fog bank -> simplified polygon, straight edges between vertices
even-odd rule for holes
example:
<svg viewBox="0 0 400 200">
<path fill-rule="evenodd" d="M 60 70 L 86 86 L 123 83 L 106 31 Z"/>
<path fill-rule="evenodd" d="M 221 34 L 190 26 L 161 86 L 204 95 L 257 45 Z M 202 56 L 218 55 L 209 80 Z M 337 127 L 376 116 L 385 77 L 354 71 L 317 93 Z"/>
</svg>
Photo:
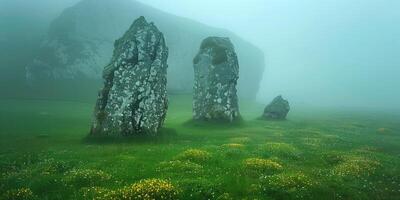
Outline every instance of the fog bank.
<svg viewBox="0 0 400 200">
<path fill-rule="evenodd" d="M 400 27 L 395 24 L 400 18 L 400 2 L 395 0 L 380 1 L 346 0 L 329 0 L 325 1 L 311 0 L 298 1 L 290 0 L 246 0 L 231 1 L 225 0 L 215 1 L 209 0 L 195 1 L 175 0 L 171 1 L 153 0 L 142 1 L 168 12 L 194 19 L 206 24 L 229 29 L 260 47 L 264 50 L 267 62 L 267 66 L 259 95 L 259 100 L 265 103 L 280 93 L 296 104 L 302 104 L 320 106 L 333 106 L 383 108 L 400 108 L 400 96 L 397 88 L 400 86 L 400 81 L 397 77 L 400 73 Z"/>
</svg>

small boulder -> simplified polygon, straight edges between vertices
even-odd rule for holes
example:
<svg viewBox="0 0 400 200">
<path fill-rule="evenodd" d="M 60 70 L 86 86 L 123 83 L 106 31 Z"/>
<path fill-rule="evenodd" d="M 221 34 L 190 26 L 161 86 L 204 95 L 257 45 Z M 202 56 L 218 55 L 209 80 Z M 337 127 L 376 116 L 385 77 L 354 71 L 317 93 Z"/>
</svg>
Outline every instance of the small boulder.
<svg viewBox="0 0 400 200">
<path fill-rule="evenodd" d="M 282 120 L 286 119 L 286 117 L 290 109 L 289 102 L 286 100 L 281 97 L 283 96 L 278 96 L 268 105 L 267 105 L 265 109 L 262 117 L 265 119 L 274 120 Z"/>
<path fill-rule="evenodd" d="M 209 37 L 202 42 L 200 50 L 193 61 L 194 65 L 194 72 L 195 76 L 193 106 L 193 118 L 196 120 L 226 121 L 231 122 L 240 117 L 236 85 L 239 77 L 239 68 L 238 59 L 234 47 L 229 38 L 213 37 Z"/>
<path fill-rule="evenodd" d="M 109 65 L 104 68 L 103 75 L 105 82 L 104 88 L 100 91 L 94 113 L 94 119 L 91 130 L 91 135 L 136 135 L 140 134 L 155 135 L 163 125 L 166 116 L 167 108 L 167 93 L 166 89 L 167 79 L 167 66 L 168 51 L 163 34 L 157 28 L 153 23 L 148 23 L 144 17 L 140 17 L 132 25 L 122 38 L 115 42 L 115 47 L 112 59 Z"/>
</svg>

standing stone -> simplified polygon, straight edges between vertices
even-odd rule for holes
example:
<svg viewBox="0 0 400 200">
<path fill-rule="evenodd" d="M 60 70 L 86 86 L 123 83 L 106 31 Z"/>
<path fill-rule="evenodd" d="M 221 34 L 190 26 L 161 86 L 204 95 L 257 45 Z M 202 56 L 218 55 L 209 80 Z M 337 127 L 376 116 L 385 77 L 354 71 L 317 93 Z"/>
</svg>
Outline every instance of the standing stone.
<svg viewBox="0 0 400 200">
<path fill-rule="evenodd" d="M 163 34 L 157 28 L 153 23 L 148 23 L 144 17 L 139 17 L 132 25 L 123 37 L 116 41 L 113 56 L 110 64 L 106 66 L 103 72 L 103 77 L 105 80 L 104 88 L 100 91 L 94 114 L 94 119 L 91 131 L 91 135 L 136 135 L 140 134 L 155 135 L 162 126 L 166 116 L 167 108 L 167 97 L 166 86 L 168 49 L 166 46 Z"/>
<path fill-rule="evenodd" d="M 286 117 L 290 109 L 290 107 L 288 101 L 282 98 L 282 96 L 277 96 L 269 105 L 268 104 L 264 110 L 263 117 L 264 119 L 275 120 L 282 120 L 286 119 Z"/>
<path fill-rule="evenodd" d="M 239 76 L 239 66 L 237 56 L 234 47 L 229 38 L 210 37 L 202 41 L 200 50 L 194 60 L 194 74 L 195 78 L 194 87 L 193 110 L 193 118 L 196 120 L 203 120 L 226 121 L 232 122 L 240 117 L 238 103 L 237 92 L 236 87 Z"/>
</svg>

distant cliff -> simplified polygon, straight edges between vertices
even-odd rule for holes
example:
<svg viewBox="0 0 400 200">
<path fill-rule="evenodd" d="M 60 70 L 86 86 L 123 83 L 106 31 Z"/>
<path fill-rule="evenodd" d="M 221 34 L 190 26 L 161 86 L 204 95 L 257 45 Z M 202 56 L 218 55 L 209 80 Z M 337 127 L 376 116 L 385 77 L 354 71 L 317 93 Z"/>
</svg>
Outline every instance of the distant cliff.
<svg viewBox="0 0 400 200">
<path fill-rule="evenodd" d="M 44 39 L 49 28 L 50 23 L 67 7 L 75 4 L 79 0 L 65 0 L 61 1 L 47 0 L 36 0 L 32 1 L 22 0 L 0 0 L 0 67 L 1 71 L 0 76 L 0 82 L 3 86 L 7 83 L 1 83 L 6 80 L 10 80 L 24 82 L 25 70 L 26 65 L 30 63 L 35 56 L 36 51 L 40 46 L 41 41 Z"/>
<path fill-rule="evenodd" d="M 170 52 L 168 78 L 168 87 L 170 92 L 192 92 L 194 77 L 192 63 L 195 56 L 203 39 L 209 36 L 219 36 L 230 37 L 236 48 L 240 64 L 240 75 L 238 87 L 239 96 L 251 99 L 255 97 L 264 71 L 264 54 L 258 48 L 226 30 L 214 28 L 188 19 L 172 15 L 132 0 L 84 0 L 74 6 L 65 10 L 60 16 L 52 22 L 48 35 L 38 52 L 38 56 L 26 67 L 26 76 L 29 81 L 42 80 L 76 80 L 85 79 L 100 80 L 102 71 L 111 58 L 114 41 L 122 35 L 136 18 L 142 15 L 156 23 L 165 36 Z"/>
</svg>

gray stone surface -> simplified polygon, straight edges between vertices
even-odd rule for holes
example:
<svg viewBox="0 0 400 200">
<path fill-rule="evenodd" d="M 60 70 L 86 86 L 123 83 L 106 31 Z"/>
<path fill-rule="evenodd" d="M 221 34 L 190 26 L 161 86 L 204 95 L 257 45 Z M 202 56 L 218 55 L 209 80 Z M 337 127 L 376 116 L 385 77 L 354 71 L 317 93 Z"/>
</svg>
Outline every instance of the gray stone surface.
<svg viewBox="0 0 400 200">
<path fill-rule="evenodd" d="M 289 102 L 286 100 L 281 97 L 283 96 L 277 96 L 269 105 L 268 104 L 264 110 L 263 117 L 264 119 L 277 120 L 282 120 L 286 119 L 286 117 L 290 109 Z"/>
<path fill-rule="evenodd" d="M 165 43 L 164 36 L 153 23 L 148 23 L 144 17 L 140 17 L 132 25 L 122 38 L 115 42 L 115 47 L 112 59 L 109 65 L 104 68 L 103 75 L 105 82 L 104 88 L 100 91 L 94 114 L 94 119 L 91 131 L 91 135 L 136 135 L 140 134 L 155 135 L 162 126 L 165 119 L 168 105 L 166 88 L 167 80 L 167 67 L 168 49 Z"/>
<path fill-rule="evenodd" d="M 210 37 L 202 41 L 200 50 L 193 61 L 194 65 L 194 87 L 193 110 L 193 119 L 198 120 L 227 121 L 233 121 L 240 118 L 236 85 L 239 78 L 239 68 L 238 59 L 234 47 L 229 38 L 215 37 Z"/>
</svg>

